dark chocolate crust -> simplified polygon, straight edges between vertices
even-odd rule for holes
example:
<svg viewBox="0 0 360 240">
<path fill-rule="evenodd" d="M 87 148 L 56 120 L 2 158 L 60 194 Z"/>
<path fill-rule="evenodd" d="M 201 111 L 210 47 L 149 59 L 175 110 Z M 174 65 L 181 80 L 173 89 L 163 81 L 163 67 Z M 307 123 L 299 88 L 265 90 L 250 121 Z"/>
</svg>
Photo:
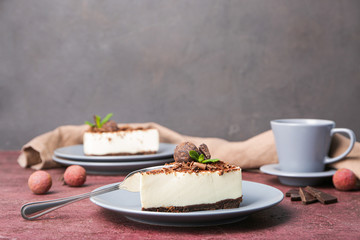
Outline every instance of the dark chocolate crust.
<svg viewBox="0 0 360 240">
<path fill-rule="evenodd" d="M 127 156 L 142 155 L 148 155 L 158 153 L 155 151 L 146 151 L 142 152 L 139 152 L 134 154 L 128 153 L 116 153 L 108 154 L 100 155 L 96 155 L 90 154 L 92 155 L 86 154 L 84 155 L 89 156 Z"/>
<path fill-rule="evenodd" d="M 215 203 L 209 204 L 202 204 L 183 206 L 179 207 L 179 206 L 164 207 L 156 208 L 142 208 L 143 211 L 164 212 L 175 212 L 173 213 L 180 212 L 185 212 L 202 211 L 209 210 L 226 209 L 237 208 L 239 207 L 241 202 L 242 202 L 242 197 L 238 197 L 240 198 L 232 199 L 226 199 Z"/>
</svg>

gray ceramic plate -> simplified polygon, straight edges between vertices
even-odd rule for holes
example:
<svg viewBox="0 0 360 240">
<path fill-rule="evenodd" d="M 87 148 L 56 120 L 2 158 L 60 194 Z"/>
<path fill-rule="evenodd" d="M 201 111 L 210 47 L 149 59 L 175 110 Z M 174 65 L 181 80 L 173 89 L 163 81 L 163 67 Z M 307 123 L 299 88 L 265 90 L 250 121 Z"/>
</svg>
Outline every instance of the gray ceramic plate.
<svg viewBox="0 0 360 240">
<path fill-rule="evenodd" d="M 306 173 L 296 172 L 285 172 L 280 170 L 279 164 L 269 164 L 261 167 L 260 168 L 261 171 L 268 174 L 278 176 L 280 182 L 285 185 L 295 186 L 299 186 L 318 185 L 322 183 L 328 178 L 332 176 L 333 176 L 336 171 L 337 170 L 332 169 L 323 171 L 324 172 L 310 172 Z"/>
<path fill-rule="evenodd" d="M 58 157 L 74 160 L 83 161 L 88 161 L 86 162 L 92 161 L 97 162 L 104 161 L 111 162 L 109 161 L 118 162 L 141 161 L 149 160 L 151 159 L 155 159 L 172 158 L 176 145 L 174 144 L 160 143 L 158 152 L 154 154 L 144 155 L 140 155 L 118 156 L 90 156 L 84 155 L 83 149 L 83 145 L 77 145 L 69 146 L 57 149 L 54 151 L 54 155 Z"/>
<path fill-rule="evenodd" d="M 104 208 L 115 211 L 120 213 L 129 219 L 137 222 L 154 225 L 185 227 L 192 227 L 218 225 L 236 222 L 244 219 L 249 215 L 258 211 L 268 208 L 277 204 L 283 199 L 283 193 L 279 190 L 270 186 L 258 183 L 247 181 L 243 181 L 243 201 L 238 208 L 233 209 L 217 210 L 204 211 L 181 213 L 175 213 L 155 212 L 141 211 L 140 194 L 124 190 L 120 190 L 104 194 L 90 198 L 92 202 Z M 111 185 L 104 186 L 98 189 L 109 186 Z"/>
<path fill-rule="evenodd" d="M 119 162 L 96 162 L 92 161 L 88 162 L 61 158 L 54 155 L 53 158 L 54 161 L 66 166 L 73 165 L 79 165 L 85 168 L 87 172 L 91 174 L 108 175 L 117 175 L 127 173 L 133 170 L 143 168 L 149 167 L 157 165 L 161 165 L 170 162 L 174 162 L 173 158 L 162 159 L 152 160 L 141 161 Z"/>
</svg>

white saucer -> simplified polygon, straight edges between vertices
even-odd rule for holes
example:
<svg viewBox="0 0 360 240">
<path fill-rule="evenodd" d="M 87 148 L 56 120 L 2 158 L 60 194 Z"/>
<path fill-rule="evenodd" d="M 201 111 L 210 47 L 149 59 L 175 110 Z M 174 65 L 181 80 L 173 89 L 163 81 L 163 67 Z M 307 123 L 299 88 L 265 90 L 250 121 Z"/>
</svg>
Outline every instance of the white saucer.
<svg viewBox="0 0 360 240">
<path fill-rule="evenodd" d="M 280 182 L 285 185 L 295 186 L 299 186 L 318 185 L 324 182 L 325 179 L 330 177 L 333 176 L 336 171 L 337 170 L 331 169 L 320 172 L 285 172 L 280 170 L 280 168 L 279 164 L 269 164 L 261 167 L 260 168 L 261 171 L 267 174 L 278 176 Z"/>
</svg>

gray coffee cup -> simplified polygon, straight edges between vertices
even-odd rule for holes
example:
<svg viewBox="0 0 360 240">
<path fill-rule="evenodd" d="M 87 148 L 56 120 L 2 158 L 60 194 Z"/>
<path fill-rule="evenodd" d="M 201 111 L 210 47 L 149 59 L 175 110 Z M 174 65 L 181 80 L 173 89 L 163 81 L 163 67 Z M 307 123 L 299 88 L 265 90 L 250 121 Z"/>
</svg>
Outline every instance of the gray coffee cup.
<svg viewBox="0 0 360 240">
<path fill-rule="evenodd" d="M 279 160 L 279 164 L 281 171 L 290 172 L 323 172 L 326 164 L 333 163 L 342 159 L 351 151 L 356 140 L 355 134 L 352 130 L 345 128 L 335 128 L 335 122 L 329 120 L 311 119 L 280 119 L 271 121 L 271 127 L 274 134 L 277 152 Z M 332 135 L 336 133 L 344 133 L 350 137 L 350 144 L 346 151 L 338 156 L 331 158 L 328 156 Z"/>
</svg>

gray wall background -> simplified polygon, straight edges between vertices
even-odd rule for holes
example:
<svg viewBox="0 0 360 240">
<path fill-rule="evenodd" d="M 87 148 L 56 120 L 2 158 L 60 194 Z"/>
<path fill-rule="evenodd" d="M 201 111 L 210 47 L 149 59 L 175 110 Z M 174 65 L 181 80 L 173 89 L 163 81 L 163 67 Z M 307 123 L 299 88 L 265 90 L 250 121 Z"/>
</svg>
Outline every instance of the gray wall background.
<svg viewBox="0 0 360 240">
<path fill-rule="evenodd" d="M 33 137 L 65 124 L 81 124 L 86 120 L 91 120 L 93 114 L 103 115 L 114 111 L 114 120 L 121 122 L 142 122 L 153 121 L 185 134 L 208 137 L 219 137 L 236 141 L 244 140 L 270 128 L 269 121 L 277 118 L 300 117 L 334 119 L 339 127 L 352 128 L 360 138 L 360 1 L 310 0 L 240 0 L 236 1 L 224 0 L 154 0 L 150 1 L 128 0 L 63 0 L 59 1 L 39 0 L 0 0 L 0 149 L 18 149 Z"/>
</svg>

